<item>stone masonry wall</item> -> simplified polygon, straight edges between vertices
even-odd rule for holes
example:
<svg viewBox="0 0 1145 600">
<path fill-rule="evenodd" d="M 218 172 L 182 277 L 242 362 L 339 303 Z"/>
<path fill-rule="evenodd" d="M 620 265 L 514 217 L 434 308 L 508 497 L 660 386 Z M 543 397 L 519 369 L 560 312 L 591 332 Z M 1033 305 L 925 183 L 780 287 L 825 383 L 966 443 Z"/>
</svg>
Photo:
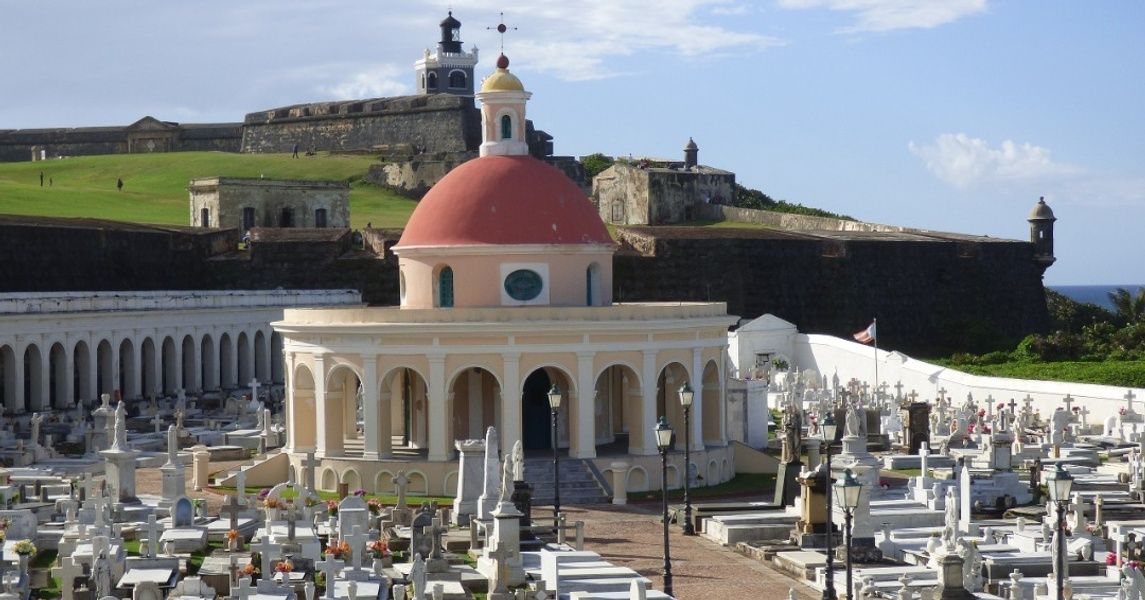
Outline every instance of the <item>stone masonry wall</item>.
<svg viewBox="0 0 1145 600">
<path fill-rule="evenodd" d="M 447 152 L 462 152 L 476 149 L 480 142 L 480 115 L 470 99 L 451 96 L 439 95 L 431 97 L 432 102 L 420 103 L 411 100 L 397 104 L 393 102 L 377 105 L 378 110 L 371 112 L 368 105 L 361 107 L 362 112 L 341 112 L 334 114 L 301 114 L 296 110 L 280 113 L 253 113 L 247 116 L 244 127 L 242 151 L 256 153 L 290 152 L 296 143 L 300 150 L 356 151 L 367 150 L 380 145 L 411 144 L 424 153 Z"/>
<path fill-rule="evenodd" d="M 614 259 L 614 297 L 616 301 L 727 301 L 731 313 L 749 319 L 768 312 L 797 324 L 802 332 L 847 336 L 879 318 L 880 346 L 918 355 L 1001 348 L 1029 333 L 1047 329 L 1049 322 L 1039 270 L 1034 262 L 1032 244 L 1022 242 L 911 241 L 878 239 L 824 240 L 762 230 L 747 235 L 741 231 L 663 227 L 618 229 L 622 247 Z M 53 291 L 199 289 L 348 288 L 361 290 L 365 302 L 378 305 L 398 304 L 397 259 L 387 250 L 401 234 L 396 230 L 367 230 L 365 250 L 353 249 L 346 234 L 328 230 L 310 230 L 314 236 L 298 238 L 268 230 L 266 241 L 256 240 L 248 251 L 236 251 L 239 231 L 152 227 L 79 220 L 0 217 L 0 251 L 8 258 L 0 263 L 0 291 Z"/>
<path fill-rule="evenodd" d="M 994 349 L 1014 344 L 1027 333 L 1047 330 L 1049 324 L 1040 272 L 1035 263 L 1031 244 L 1020 242 L 961 243 L 950 241 L 824 241 L 777 236 L 754 239 L 718 238 L 651 239 L 633 235 L 634 243 L 623 242 L 614 262 L 615 300 L 620 301 L 715 300 L 728 302 L 729 312 L 750 319 L 769 312 L 798 325 L 802 332 L 847 336 L 866 327 L 875 316 L 879 319 L 880 347 L 920 353 L 944 353 L 955 350 Z"/>
</svg>

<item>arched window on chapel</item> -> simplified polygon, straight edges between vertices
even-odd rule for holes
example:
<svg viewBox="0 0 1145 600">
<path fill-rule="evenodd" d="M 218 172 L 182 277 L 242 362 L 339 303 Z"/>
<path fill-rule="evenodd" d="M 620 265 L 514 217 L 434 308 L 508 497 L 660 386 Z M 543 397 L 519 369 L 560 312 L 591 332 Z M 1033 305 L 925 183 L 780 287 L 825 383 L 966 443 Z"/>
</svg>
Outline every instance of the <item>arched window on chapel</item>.
<svg viewBox="0 0 1145 600">
<path fill-rule="evenodd" d="M 508 115 L 503 115 L 500 122 L 501 128 L 501 139 L 512 139 L 512 118 Z"/>
</svg>

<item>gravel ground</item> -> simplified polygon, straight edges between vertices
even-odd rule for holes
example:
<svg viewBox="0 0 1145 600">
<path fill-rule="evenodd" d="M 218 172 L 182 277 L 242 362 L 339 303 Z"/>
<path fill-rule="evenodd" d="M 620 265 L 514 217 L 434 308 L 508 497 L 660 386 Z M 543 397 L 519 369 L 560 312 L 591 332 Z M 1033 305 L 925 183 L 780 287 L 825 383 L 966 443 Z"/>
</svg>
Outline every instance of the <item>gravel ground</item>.
<svg viewBox="0 0 1145 600">
<path fill-rule="evenodd" d="M 787 575 L 700 536 L 691 537 L 681 535 L 679 527 L 673 526 L 670 532 L 670 548 L 674 578 L 674 592 L 680 600 L 736 599 L 741 600 L 784 600 L 793 588 L 799 600 L 816 600 L 820 595 Z M 637 504 L 624 506 L 564 507 L 570 521 L 585 521 L 585 548 L 598 553 L 614 564 L 631 568 L 650 579 L 654 589 L 663 589 L 663 535 L 659 504 Z M 162 477 L 158 468 L 138 469 L 136 476 L 137 492 L 144 494 L 162 495 Z M 188 497 L 207 499 L 210 513 L 216 513 L 222 504 L 223 496 L 209 491 L 194 492 L 188 467 L 187 492 Z M 241 462 L 212 462 L 212 472 L 230 468 Z M 539 522 L 546 514 L 542 507 L 537 514 Z"/>
</svg>

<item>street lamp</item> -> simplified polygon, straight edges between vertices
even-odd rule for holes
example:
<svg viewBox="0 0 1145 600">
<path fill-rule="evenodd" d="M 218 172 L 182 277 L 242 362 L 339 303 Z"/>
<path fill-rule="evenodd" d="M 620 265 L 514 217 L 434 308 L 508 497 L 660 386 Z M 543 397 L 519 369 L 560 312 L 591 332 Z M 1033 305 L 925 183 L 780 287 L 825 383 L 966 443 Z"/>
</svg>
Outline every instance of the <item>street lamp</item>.
<svg viewBox="0 0 1145 600">
<path fill-rule="evenodd" d="M 848 599 L 853 599 L 852 536 L 852 520 L 855 509 L 858 505 L 862 484 L 854 478 L 850 469 L 846 469 L 842 480 L 834 484 L 836 501 L 843 510 L 845 519 L 845 547 L 847 552 L 846 563 L 846 590 Z"/>
<path fill-rule="evenodd" d="M 662 467 L 663 527 L 663 543 L 664 561 L 663 570 L 664 592 L 669 596 L 674 596 L 673 592 L 670 553 L 669 536 L 668 501 L 667 464 L 667 455 L 672 440 L 673 432 L 668 423 L 666 417 L 661 417 L 655 429 L 657 447 L 661 455 Z"/>
<path fill-rule="evenodd" d="M 1053 475 L 1047 476 L 1047 486 L 1050 499 L 1056 504 L 1057 518 L 1058 545 L 1056 549 L 1058 554 L 1057 563 L 1054 567 L 1056 571 L 1057 600 L 1064 600 L 1064 580 L 1066 557 L 1065 545 L 1064 522 L 1065 513 L 1074 479 L 1064 468 L 1061 462 L 1057 462 Z"/>
<path fill-rule="evenodd" d="M 557 385 L 554 383 L 548 393 L 548 400 L 551 411 L 551 418 L 553 453 L 554 477 L 554 527 L 559 527 L 560 499 L 560 488 L 558 426 L 558 412 L 562 398 L 561 391 Z"/>
<path fill-rule="evenodd" d="M 683 528 L 683 535 L 696 535 L 692 519 L 692 510 L 689 493 L 690 483 L 690 412 L 694 399 L 694 393 L 689 384 L 686 382 L 678 391 L 680 402 L 684 411 L 685 433 L 684 499 L 685 509 L 685 522 Z"/>
<path fill-rule="evenodd" d="M 837 427 L 833 415 L 833 409 L 829 409 L 821 425 L 821 434 L 826 446 L 826 463 L 828 484 L 826 491 L 826 567 L 826 586 L 823 593 L 823 600 L 836 600 L 836 593 L 833 580 L 833 513 L 831 499 L 832 488 L 830 484 L 831 476 L 831 447 L 837 431 Z"/>
</svg>

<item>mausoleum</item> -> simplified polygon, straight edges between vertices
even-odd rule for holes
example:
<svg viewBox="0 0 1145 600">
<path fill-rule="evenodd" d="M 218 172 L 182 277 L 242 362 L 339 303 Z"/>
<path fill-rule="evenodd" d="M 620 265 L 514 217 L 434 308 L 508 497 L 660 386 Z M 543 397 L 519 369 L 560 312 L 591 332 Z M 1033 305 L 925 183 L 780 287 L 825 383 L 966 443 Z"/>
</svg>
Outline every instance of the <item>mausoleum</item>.
<svg viewBox="0 0 1145 600">
<path fill-rule="evenodd" d="M 628 489 L 641 490 L 660 485 L 654 423 L 664 414 L 677 432 L 676 450 L 683 450 L 684 419 L 677 392 L 687 382 L 696 392 L 690 416 L 693 471 L 709 485 L 730 479 L 734 471 L 727 441 L 723 381 L 728 327 L 737 322 L 722 303 L 613 303 L 612 260 L 616 245 L 585 194 L 558 170 L 527 154 L 525 108 L 529 95 L 503 55 L 476 95 L 482 105 L 483 137 L 479 156 L 450 172 L 419 203 L 394 251 L 400 268 L 400 306 L 290 310 L 272 327 L 283 336 L 287 375 L 288 437 L 286 448 L 292 468 L 299 469 L 311 451 L 318 463 L 316 484 L 329 491 L 341 483 L 370 491 L 390 489 L 394 473 L 405 471 L 412 492 L 452 493 L 457 486 L 456 440 L 482 438 L 487 427 L 496 426 L 505 449 L 521 439 L 526 450 L 546 456 L 551 445 L 549 392 L 559 390 L 558 446 L 572 459 L 591 460 L 598 473 L 623 470 Z M 671 457 L 669 484 L 682 482 L 683 453 Z"/>
</svg>

